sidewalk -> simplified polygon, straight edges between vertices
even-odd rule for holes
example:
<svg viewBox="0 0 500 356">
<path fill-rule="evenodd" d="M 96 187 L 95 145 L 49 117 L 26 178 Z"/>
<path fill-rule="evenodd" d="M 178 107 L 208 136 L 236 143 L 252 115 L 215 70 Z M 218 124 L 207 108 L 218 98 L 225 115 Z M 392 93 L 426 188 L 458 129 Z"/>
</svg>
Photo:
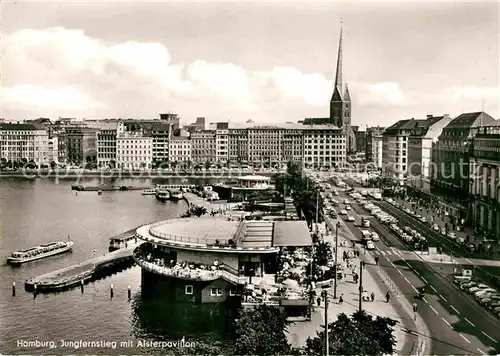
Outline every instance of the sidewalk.
<svg viewBox="0 0 500 356">
<path fill-rule="evenodd" d="M 337 320 L 337 314 L 344 313 L 349 316 L 358 310 L 359 302 L 359 284 L 353 283 L 353 274 L 351 270 L 344 269 L 347 274 L 346 278 L 337 282 L 337 299 L 342 295 L 344 300 L 343 304 L 339 304 L 338 301 L 333 299 L 334 289 L 333 287 L 326 289 L 330 295 L 328 312 L 329 322 L 333 322 Z M 388 290 L 381 290 L 371 275 L 366 269 L 375 268 L 372 266 L 367 266 L 363 273 L 363 289 L 367 291 L 369 296 L 372 292 L 375 294 L 375 302 L 362 302 L 362 307 L 366 312 L 374 317 L 379 316 L 385 316 L 399 321 L 399 326 L 403 326 L 403 322 L 391 303 L 386 303 L 385 295 Z M 307 338 L 316 336 L 316 332 L 322 330 L 324 323 L 324 300 L 322 300 L 320 306 L 315 305 L 311 321 L 307 322 L 296 323 L 290 326 L 288 332 L 289 340 L 295 348 L 305 346 Z M 339 231 L 339 250 L 338 260 L 341 264 L 344 251 L 353 250 L 352 248 L 342 246 L 346 241 L 348 246 L 352 246 L 349 240 L 349 232 L 346 231 L 347 227 L 343 226 Z M 406 335 L 397 324 L 394 330 L 394 335 L 397 342 L 396 346 L 397 354 L 400 354 L 405 342 Z M 359 258 L 352 258 L 352 263 L 355 267 L 359 275 Z M 325 236 L 325 240 L 334 244 L 335 233 Z M 317 289 L 317 296 L 320 296 L 322 289 Z"/>
<path fill-rule="evenodd" d="M 403 210 L 407 208 L 413 211 L 417 214 L 419 214 L 427 218 L 427 220 L 432 227 L 432 224 L 436 224 L 441 228 L 445 229 L 445 224 L 448 223 L 448 231 L 456 233 L 457 238 L 464 238 L 467 242 L 467 237 L 473 235 L 473 231 L 468 227 L 463 228 L 463 230 L 451 229 L 453 228 L 451 220 L 451 217 L 444 214 L 436 210 L 428 209 L 417 206 L 416 209 L 413 209 L 414 202 L 404 200 L 400 199 L 396 199 L 396 201 L 404 206 Z"/>
</svg>

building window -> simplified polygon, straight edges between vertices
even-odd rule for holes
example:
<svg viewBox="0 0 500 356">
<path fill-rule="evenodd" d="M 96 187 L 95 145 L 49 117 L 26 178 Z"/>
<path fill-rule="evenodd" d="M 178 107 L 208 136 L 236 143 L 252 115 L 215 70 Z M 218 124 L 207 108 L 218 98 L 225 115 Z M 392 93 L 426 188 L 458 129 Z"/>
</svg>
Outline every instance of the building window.
<svg viewBox="0 0 500 356">
<path fill-rule="evenodd" d="M 235 290 L 231 288 L 230 290 L 229 288 L 229 296 L 235 296 L 236 295 Z"/>
<path fill-rule="evenodd" d="M 186 285 L 185 288 L 185 294 L 188 295 L 192 295 L 193 293 L 193 285 Z"/>
</svg>

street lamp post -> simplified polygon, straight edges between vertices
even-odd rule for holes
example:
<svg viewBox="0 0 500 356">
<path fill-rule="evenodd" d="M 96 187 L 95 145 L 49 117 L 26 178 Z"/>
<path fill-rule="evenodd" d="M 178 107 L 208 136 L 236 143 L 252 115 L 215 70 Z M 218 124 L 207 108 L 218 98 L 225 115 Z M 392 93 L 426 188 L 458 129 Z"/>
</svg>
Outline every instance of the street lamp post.
<svg viewBox="0 0 500 356">
<path fill-rule="evenodd" d="M 334 270 L 335 275 L 334 278 L 334 294 L 333 298 L 336 299 L 337 299 L 337 277 L 338 275 L 337 270 L 338 250 L 338 230 L 340 226 L 340 222 L 338 220 L 336 224 L 335 241 L 335 256 L 334 261 L 335 265 Z"/>
</svg>

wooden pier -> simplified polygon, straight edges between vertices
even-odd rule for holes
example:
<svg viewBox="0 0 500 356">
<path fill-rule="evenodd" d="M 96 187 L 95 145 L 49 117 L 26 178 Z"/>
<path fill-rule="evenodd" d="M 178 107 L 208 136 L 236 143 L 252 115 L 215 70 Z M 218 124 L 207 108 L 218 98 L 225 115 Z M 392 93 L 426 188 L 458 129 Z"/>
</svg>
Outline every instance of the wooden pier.
<svg viewBox="0 0 500 356">
<path fill-rule="evenodd" d="M 41 292 L 54 292 L 85 284 L 92 281 L 99 279 L 115 271 L 127 268 L 134 264 L 132 256 L 134 248 L 138 246 L 142 241 L 138 240 L 138 243 L 133 242 L 129 243 L 127 248 L 123 248 L 88 260 L 83 262 L 35 277 L 25 281 L 25 288 L 28 291 Z"/>
</svg>

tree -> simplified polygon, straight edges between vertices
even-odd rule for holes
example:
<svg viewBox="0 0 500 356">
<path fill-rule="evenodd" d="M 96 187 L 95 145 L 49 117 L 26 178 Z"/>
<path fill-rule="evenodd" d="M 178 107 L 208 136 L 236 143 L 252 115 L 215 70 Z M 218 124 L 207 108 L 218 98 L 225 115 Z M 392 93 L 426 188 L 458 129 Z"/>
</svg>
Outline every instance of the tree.
<svg viewBox="0 0 500 356">
<path fill-rule="evenodd" d="M 353 313 L 350 319 L 345 313 L 338 315 L 337 321 L 333 322 L 329 324 L 329 344 L 330 354 L 335 355 L 373 355 L 377 356 L 385 354 L 393 354 L 396 343 L 393 333 L 393 328 L 396 324 L 395 320 L 385 317 L 378 316 L 374 319 L 364 311 Z M 318 355 L 325 354 L 324 346 L 325 334 L 325 330 L 317 331 L 316 337 L 307 339 L 304 350 L 307 355 Z"/>
<path fill-rule="evenodd" d="M 315 260 L 318 265 L 323 266 L 333 259 L 333 255 L 331 243 L 323 241 L 319 241 L 316 245 L 315 248 L 315 252 L 314 256 Z"/>
<path fill-rule="evenodd" d="M 287 340 L 286 332 L 287 328 L 286 316 L 283 309 L 274 306 L 260 305 L 252 310 L 243 310 L 240 315 L 240 318 L 236 320 L 236 333 L 235 350 L 234 354 L 241 355 L 286 355 L 290 354 L 291 347 Z"/>
</svg>

